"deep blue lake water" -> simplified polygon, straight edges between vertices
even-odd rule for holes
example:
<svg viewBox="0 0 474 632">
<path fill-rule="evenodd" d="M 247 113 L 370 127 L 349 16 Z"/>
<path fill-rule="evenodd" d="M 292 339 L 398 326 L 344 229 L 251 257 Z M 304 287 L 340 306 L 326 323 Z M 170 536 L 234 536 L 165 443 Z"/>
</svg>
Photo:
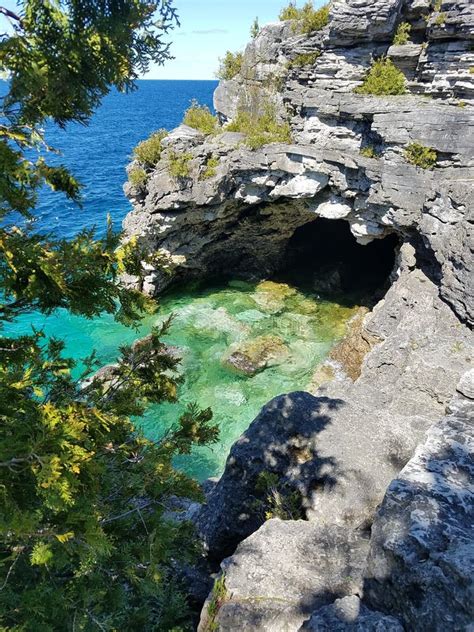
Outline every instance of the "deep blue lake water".
<svg viewBox="0 0 474 632">
<path fill-rule="evenodd" d="M 212 95 L 218 81 L 159 81 L 143 80 L 138 82 L 138 90 L 125 95 L 114 91 L 106 97 L 88 126 L 70 125 L 64 131 L 49 125 L 46 136 L 49 144 L 62 152 L 61 158 L 53 156 L 51 161 L 64 163 L 84 185 L 82 210 L 59 195 L 46 190 L 40 196 L 37 227 L 55 231 L 59 236 L 70 237 L 81 228 L 96 225 L 100 231 L 105 224 L 106 213 L 110 214 L 118 225 L 131 208 L 121 189 L 126 178 L 125 168 L 134 147 L 158 128 L 172 129 L 179 124 L 192 99 L 212 107 Z"/>
</svg>

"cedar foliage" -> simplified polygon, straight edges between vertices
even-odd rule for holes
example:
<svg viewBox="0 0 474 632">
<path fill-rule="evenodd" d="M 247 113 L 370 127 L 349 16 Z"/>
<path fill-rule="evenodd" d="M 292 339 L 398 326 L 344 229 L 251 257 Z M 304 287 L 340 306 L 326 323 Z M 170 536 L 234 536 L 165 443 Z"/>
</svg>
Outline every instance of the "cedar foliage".
<svg viewBox="0 0 474 632">
<path fill-rule="evenodd" d="M 362 84 L 353 91 L 359 94 L 368 94 L 380 96 L 401 95 L 406 93 L 406 79 L 404 75 L 393 63 L 390 58 L 381 58 L 374 61 L 365 78 Z"/>
<path fill-rule="evenodd" d="M 243 59 L 243 55 L 241 52 L 233 53 L 231 51 L 227 51 L 224 57 L 219 59 L 219 67 L 216 74 L 217 78 L 221 80 L 230 80 L 234 78 L 238 74 L 239 74 L 242 68 Z"/>
<path fill-rule="evenodd" d="M 173 467 L 173 456 L 189 452 L 193 445 L 215 441 L 217 432 L 209 413 L 192 406 L 158 443 L 146 440 L 134 426 L 129 416 L 142 414 L 149 403 L 176 400 L 178 383 L 177 361 L 170 357 L 160 340 L 170 323 L 166 323 L 138 347 L 123 347 L 112 377 L 93 377 L 97 365 L 93 356 L 77 364 L 65 355 L 63 342 L 34 329 L 29 336 L 9 337 L 8 322 L 35 309 L 47 314 L 59 308 L 90 318 L 105 312 L 130 326 L 155 305 L 137 291 L 120 286 L 119 277 L 124 273 L 140 276 L 145 255 L 134 239 L 124 245 L 109 223 L 105 236 L 97 239 L 93 230 L 83 230 L 71 241 L 32 231 L 25 220 L 33 218 L 37 192 L 45 184 L 80 202 L 80 185 L 65 167 L 47 164 L 48 147 L 41 131 L 47 118 L 64 127 L 68 122 L 86 123 L 111 86 L 128 91 L 150 62 L 162 63 L 171 56 L 162 36 L 178 21 L 171 1 L 95 0 L 22 0 L 18 14 L 0 7 L 0 13 L 13 24 L 0 35 L 0 70 L 9 77 L 8 93 L 1 97 L 2 117 L 0 132 L 0 410 L 0 629 L 21 631 L 92 630 L 167 630 L 188 625 L 186 600 L 171 572 L 174 564 L 195 554 L 196 545 L 188 525 L 169 523 L 163 513 L 168 495 L 199 497 L 198 485 Z"/>
</svg>

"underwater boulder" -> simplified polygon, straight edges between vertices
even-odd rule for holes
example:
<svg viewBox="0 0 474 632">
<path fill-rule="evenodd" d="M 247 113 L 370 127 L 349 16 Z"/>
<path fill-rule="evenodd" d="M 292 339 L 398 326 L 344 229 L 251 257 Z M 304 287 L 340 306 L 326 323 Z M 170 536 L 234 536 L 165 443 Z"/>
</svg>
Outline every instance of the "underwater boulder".
<svg viewBox="0 0 474 632">
<path fill-rule="evenodd" d="M 270 281 L 263 281 L 257 285 L 256 290 L 252 297 L 261 310 L 264 312 L 272 314 L 276 314 L 280 312 L 284 309 L 286 299 L 297 294 L 296 290 L 287 284 Z"/>
<path fill-rule="evenodd" d="M 256 374 L 270 366 L 281 364 L 289 355 L 289 350 L 281 339 L 274 335 L 263 335 L 251 340 L 236 344 L 231 347 L 230 354 L 223 359 L 224 366 L 228 367 L 246 376 L 252 376 Z"/>
</svg>

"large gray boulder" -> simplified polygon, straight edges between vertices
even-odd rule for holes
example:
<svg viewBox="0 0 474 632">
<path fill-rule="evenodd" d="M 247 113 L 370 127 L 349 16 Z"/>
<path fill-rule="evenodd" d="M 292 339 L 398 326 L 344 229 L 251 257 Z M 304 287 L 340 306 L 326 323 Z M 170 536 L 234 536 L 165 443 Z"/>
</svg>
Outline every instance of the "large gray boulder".
<svg viewBox="0 0 474 632">
<path fill-rule="evenodd" d="M 474 619 L 474 535 L 473 531 L 474 515 L 474 369 L 463 378 L 458 388 L 462 391 L 450 406 L 451 413 L 431 428 L 424 443 L 418 449 L 415 455 L 389 487 L 373 525 L 365 593 L 366 600 L 376 608 L 396 615 L 404 621 L 407 629 L 422 632 L 464 631 L 469 629 Z"/>
<path fill-rule="evenodd" d="M 316 608 L 332 602 L 335 598 L 350 595 L 361 590 L 368 547 L 368 534 L 347 531 L 339 527 L 323 527 L 304 521 L 285 521 L 273 519 L 266 522 L 257 532 L 241 543 L 233 556 L 225 560 L 221 566 L 225 581 L 226 595 L 216 617 L 217 629 L 223 632 L 297 632 L 303 623 Z M 205 605 L 199 630 L 206 630 L 207 610 Z"/>
<path fill-rule="evenodd" d="M 335 410 L 342 402 L 318 399 L 304 391 L 277 397 L 264 407 L 259 415 L 244 434 L 233 446 L 228 457 L 224 474 L 209 495 L 197 521 L 198 530 L 208 550 L 210 557 L 219 560 L 233 552 L 238 543 L 258 529 L 265 521 L 265 490 L 259 491 L 259 476 L 264 473 L 276 474 L 281 483 L 304 484 L 301 467 L 305 460 L 317 458 L 317 436 L 330 422 L 330 417 L 322 412 L 327 408 Z M 332 465 L 329 459 L 326 464 L 330 469 Z"/>
<path fill-rule="evenodd" d="M 348 45 L 359 43 L 365 40 L 388 40 L 393 32 L 399 15 L 403 6 L 403 0 L 334 0 L 331 4 L 330 40 L 331 44 Z"/>
</svg>

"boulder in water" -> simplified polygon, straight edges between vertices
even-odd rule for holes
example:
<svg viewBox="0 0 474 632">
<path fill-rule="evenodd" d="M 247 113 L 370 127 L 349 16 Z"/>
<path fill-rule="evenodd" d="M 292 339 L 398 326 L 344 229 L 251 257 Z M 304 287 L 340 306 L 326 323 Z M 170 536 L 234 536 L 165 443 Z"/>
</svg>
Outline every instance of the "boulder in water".
<svg viewBox="0 0 474 632">
<path fill-rule="evenodd" d="M 251 377 L 269 366 L 280 364 L 288 357 L 289 351 L 285 344 L 279 337 L 272 335 L 264 335 L 251 340 L 240 343 L 231 347 L 231 353 L 224 360 L 224 365 L 230 367 L 238 372 Z"/>
<path fill-rule="evenodd" d="M 295 289 L 284 283 L 278 283 L 271 281 L 263 281 L 257 285 L 253 298 L 261 310 L 267 313 L 275 314 L 281 312 L 285 306 L 285 300 L 298 292 Z"/>
</svg>

